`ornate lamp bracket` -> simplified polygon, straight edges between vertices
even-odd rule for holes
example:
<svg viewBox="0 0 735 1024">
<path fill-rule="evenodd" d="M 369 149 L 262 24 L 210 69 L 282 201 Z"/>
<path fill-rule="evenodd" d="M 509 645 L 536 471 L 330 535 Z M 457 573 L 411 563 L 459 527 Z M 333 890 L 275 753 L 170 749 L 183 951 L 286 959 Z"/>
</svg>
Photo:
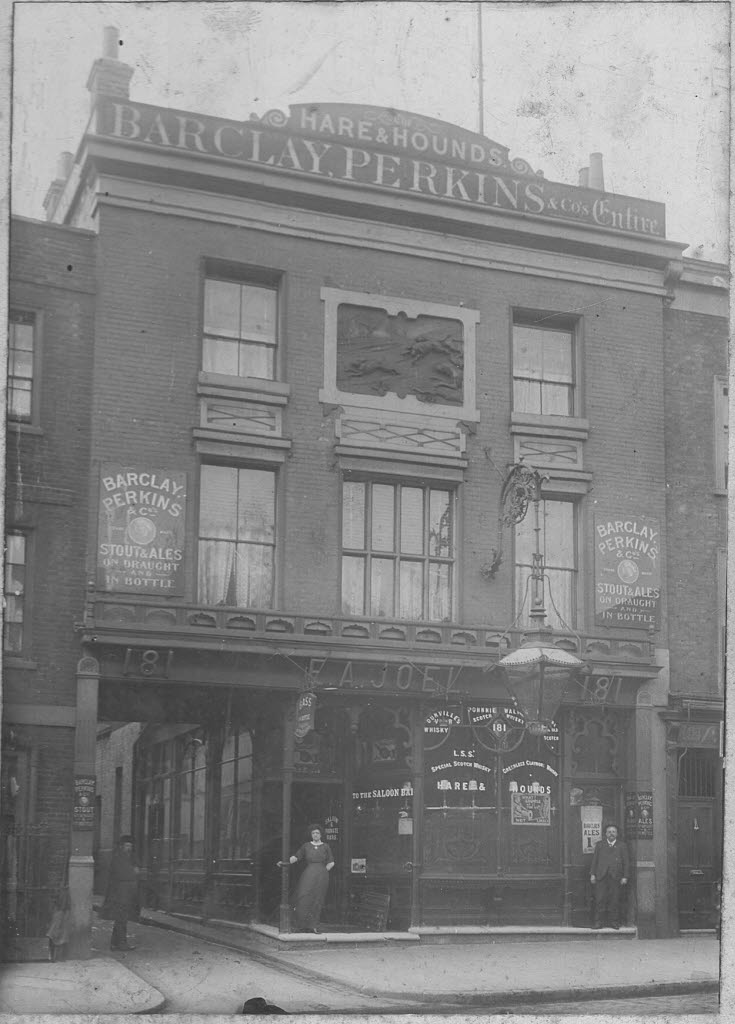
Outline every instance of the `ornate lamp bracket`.
<svg viewBox="0 0 735 1024">
<path fill-rule="evenodd" d="M 481 567 L 480 574 L 487 580 L 492 580 L 502 564 L 504 528 L 511 528 L 525 519 L 530 503 L 540 501 L 543 482 L 550 478 L 546 475 L 520 461 L 509 466 L 500 495 L 497 531 L 497 546 L 491 551 L 491 561 Z"/>
</svg>

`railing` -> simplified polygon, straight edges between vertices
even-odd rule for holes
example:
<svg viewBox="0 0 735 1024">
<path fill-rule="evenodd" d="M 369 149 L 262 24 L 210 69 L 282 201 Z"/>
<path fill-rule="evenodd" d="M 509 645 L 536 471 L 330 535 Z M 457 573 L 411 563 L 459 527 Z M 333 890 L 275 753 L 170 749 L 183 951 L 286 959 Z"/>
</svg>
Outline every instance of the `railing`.
<svg viewBox="0 0 735 1024">
<path fill-rule="evenodd" d="M 186 603 L 164 603 L 153 597 L 95 593 L 88 601 L 84 621 L 80 626 L 87 640 L 160 644 L 171 643 L 177 646 L 225 648 L 231 650 L 252 648 L 256 644 L 271 646 L 287 644 L 306 657 L 327 646 L 332 650 L 378 649 L 384 654 L 386 649 L 450 653 L 462 661 L 475 656 L 486 663 L 521 645 L 527 633 L 522 629 L 504 629 L 492 626 L 429 622 L 333 615 L 296 614 L 285 611 L 206 606 Z M 650 635 L 616 635 L 607 630 L 594 634 L 554 631 L 553 643 L 583 659 L 651 665 L 654 658 L 654 645 Z"/>
</svg>

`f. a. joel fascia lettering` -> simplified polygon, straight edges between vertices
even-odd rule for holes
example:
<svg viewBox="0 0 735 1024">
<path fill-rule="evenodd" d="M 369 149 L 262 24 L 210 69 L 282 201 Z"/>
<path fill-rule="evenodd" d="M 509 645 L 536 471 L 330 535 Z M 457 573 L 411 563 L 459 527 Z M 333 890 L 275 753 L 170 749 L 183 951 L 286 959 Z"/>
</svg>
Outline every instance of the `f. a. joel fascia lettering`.
<svg viewBox="0 0 735 1024">
<path fill-rule="evenodd" d="M 628 233 L 664 237 L 663 205 L 527 177 L 494 172 L 491 160 L 482 169 L 408 155 L 404 152 L 391 153 L 345 143 L 304 137 L 298 134 L 252 122 L 227 121 L 138 104 L 110 101 L 99 108 L 96 133 L 139 144 L 222 158 L 361 185 L 368 185 L 519 213 L 587 223 Z"/>
</svg>

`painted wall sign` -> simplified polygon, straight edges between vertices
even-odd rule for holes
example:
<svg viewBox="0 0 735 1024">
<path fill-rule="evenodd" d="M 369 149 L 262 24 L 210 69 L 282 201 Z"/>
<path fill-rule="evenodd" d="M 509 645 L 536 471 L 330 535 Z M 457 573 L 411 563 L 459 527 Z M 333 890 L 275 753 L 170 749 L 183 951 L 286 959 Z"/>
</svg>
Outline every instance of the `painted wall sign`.
<svg viewBox="0 0 735 1024">
<path fill-rule="evenodd" d="M 718 748 L 720 744 L 721 723 L 682 722 L 677 724 L 677 743 L 682 746 L 705 748 Z"/>
<path fill-rule="evenodd" d="M 651 629 L 660 627 L 661 581 L 660 558 L 660 529 L 658 519 L 634 515 L 606 516 L 595 514 L 595 612 L 596 624 L 617 627 Z"/>
<path fill-rule="evenodd" d="M 646 839 L 653 839 L 653 795 L 651 791 L 626 791 L 625 830 L 627 838 Z"/>
<path fill-rule="evenodd" d="M 439 201 L 489 208 L 517 215 L 533 215 L 636 235 L 665 238 L 665 208 L 663 204 L 545 180 L 521 158 L 509 159 L 507 149 L 487 138 L 439 120 L 402 111 L 342 104 L 293 105 L 288 115 L 276 110 L 242 123 L 105 97 L 97 103 L 96 133 L 134 144 L 270 169 L 277 172 L 324 179 L 348 186 L 371 186 L 394 193 L 403 192 Z"/>
<path fill-rule="evenodd" d="M 96 780 L 94 776 L 74 776 L 74 797 L 72 819 L 72 828 L 79 831 L 88 831 L 94 829 Z"/>
<path fill-rule="evenodd" d="M 324 838 L 326 843 L 337 843 L 340 837 L 339 818 L 334 815 L 330 815 L 325 820 L 325 833 Z"/>
<path fill-rule="evenodd" d="M 97 585 L 100 590 L 180 596 L 184 593 L 183 567 L 184 563 L 187 474 L 143 467 L 129 467 L 105 463 L 101 468 L 98 526 Z"/>
<path fill-rule="evenodd" d="M 582 805 L 581 810 L 582 840 L 582 853 L 591 855 L 594 851 L 596 843 L 602 839 L 602 831 L 603 809 L 601 805 Z"/>
<path fill-rule="evenodd" d="M 516 825 L 541 826 L 551 826 L 551 798 L 549 794 L 535 793 L 528 793 L 512 792 L 511 797 L 511 824 Z"/>
</svg>

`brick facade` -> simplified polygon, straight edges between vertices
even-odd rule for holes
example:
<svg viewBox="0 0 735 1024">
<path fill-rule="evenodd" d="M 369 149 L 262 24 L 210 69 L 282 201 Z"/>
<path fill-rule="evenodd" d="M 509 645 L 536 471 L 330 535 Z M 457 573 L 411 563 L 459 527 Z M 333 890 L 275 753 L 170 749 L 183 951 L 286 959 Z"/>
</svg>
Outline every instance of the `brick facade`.
<svg viewBox="0 0 735 1024">
<path fill-rule="evenodd" d="M 727 533 L 727 498 L 718 488 L 715 463 L 716 409 L 714 399 L 716 378 L 727 379 L 728 323 L 723 311 L 718 315 L 671 308 L 663 321 L 665 351 L 667 522 L 669 537 L 669 638 L 672 693 L 718 699 L 723 697 L 722 659 L 724 654 L 721 633 L 724 621 L 723 588 L 718 577 L 722 572 Z"/>
<path fill-rule="evenodd" d="M 677 933 L 676 773 L 683 696 L 701 699 L 704 725 L 721 717 L 717 596 L 711 582 L 725 533 L 724 495 L 714 494 L 713 380 L 726 372 L 724 285 L 682 258 L 678 243 L 603 226 L 451 205 L 458 196 L 370 190 L 370 183 L 309 178 L 298 165 L 205 156 L 192 120 L 174 144 L 160 122 L 131 147 L 140 112 L 131 107 L 115 124 L 88 134 L 84 182 L 73 176 L 54 193 L 49 215 L 70 227 L 17 223 L 13 245 L 13 301 L 44 308 L 41 432 L 18 430 L 9 443 L 8 525 L 34 528 L 32 665 L 7 665 L 6 708 L 35 705 L 40 726 L 60 707 L 77 710 L 75 766 L 95 766 L 100 811 L 95 838 L 73 831 L 78 931 L 84 931 L 96 854 L 96 888 L 104 887 L 104 861 L 119 832 L 132 830 L 157 896 L 169 908 L 291 925 L 287 896 L 272 879 L 272 861 L 289 853 L 306 813 L 340 821 L 339 883 L 329 913 L 346 918 L 361 889 L 350 865 L 367 839 L 350 783 L 385 794 L 393 784 L 413 798 L 411 832 L 383 824 L 394 860 L 377 875 L 390 890 L 395 928 L 464 921 L 585 925 L 589 901 L 581 807 L 625 821 L 636 869 L 627 916 L 643 938 Z M 432 750 L 426 716 L 456 701 L 456 726 L 478 701 L 515 737 L 509 693 L 497 661 L 532 635 L 519 628 L 511 529 L 506 529 L 497 574 L 498 514 L 505 473 L 522 451 L 544 476 L 544 497 L 575 502 L 576 602 L 550 642 L 585 661 L 588 677 L 570 678 L 553 711 L 528 713 L 516 748 L 488 743 L 498 819 L 472 815 L 465 863 L 446 867 L 457 822 L 432 803 L 421 757 Z M 433 482 L 457 493 L 456 582 L 451 622 L 348 615 L 340 595 L 343 481 Z M 375 309 L 448 309 L 477 347 L 462 369 L 462 412 L 379 384 L 362 391 L 328 378 L 338 343 L 329 333 L 329 303 L 342 292 Z M 266 609 L 202 603 L 197 584 L 201 466 L 267 467 L 277 472 L 274 599 Z M 120 593 L 116 583 L 95 584 L 100 536 L 100 469 L 109 464 L 140 471 L 188 475 L 180 595 L 152 589 Z M 278 348 L 272 381 L 202 371 L 204 282 L 206 275 L 278 282 Z M 596 623 L 597 516 L 658 523 L 662 594 L 657 625 L 608 626 Z M 513 315 L 573 325 L 574 413 L 541 416 L 513 406 Z M 547 827 L 524 843 L 523 821 L 510 814 L 524 788 L 549 797 Z M 305 685 L 320 689 L 313 750 L 293 733 L 292 707 Z M 655 829 L 639 828 L 630 792 L 650 803 Z M 558 768 L 530 757 L 546 743 Z M 233 145 L 237 127 L 206 130 Z M 512 774 L 531 765 L 544 770 L 545 789 L 532 774 Z M 397 443 L 401 429 L 434 441 Z M 235 784 L 232 763 L 236 742 L 243 780 Z M 130 520 L 115 527 L 131 551 Z M 434 683 L 442 674 L 460 684 L 443 692 Z M 254 410 L 269 426 L 242 427 Z M 206 419 L 217 401 L 230 413 Z M 446 879 L 466 885 L 445 895 Z M 422 870 L 409 879 L 406 861 Z"/>
<path fill-rule="evenodd" d="M 96 237 L 85 231 L 14 218 L 10 235 L 9 309 L 36 313 L 38 355 L 33 369 L 38 413 L 31 424 L 7 423 L 5 531 L 21 531 L 26 540 L 26 567 L 23 606 L 23 650 L 3 653 L 3 850 L 15 843 L 15 879 L 11 879 L 4 864 L 0 885 L 17 884 L 15 926 L 21 936 L 42 935 L 49 923 L 54 900 L 67 882 L 73 790 L 76 702 L 76 668 L 80 648 L 75 630 L 84 610 L 87 503 L 93 348 Z"/>
</svg>

